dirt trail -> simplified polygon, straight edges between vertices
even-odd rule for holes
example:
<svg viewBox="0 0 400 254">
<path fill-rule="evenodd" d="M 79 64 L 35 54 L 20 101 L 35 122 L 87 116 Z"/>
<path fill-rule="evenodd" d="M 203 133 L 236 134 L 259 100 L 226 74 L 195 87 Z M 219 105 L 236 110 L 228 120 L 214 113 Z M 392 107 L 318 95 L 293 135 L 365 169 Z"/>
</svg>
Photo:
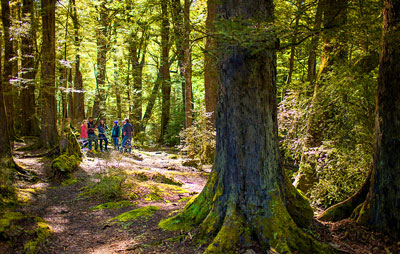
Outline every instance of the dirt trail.
<svg viewBox="0 0 400 254">
<path fill-rule="evenodd" d="M 190 197 L 201 191 L 207 180 L 208 174 L 194 168 L 182 166 L 182 158 L 166 152 L 153 152 L 135 151 L 135 155 L 128 155 L 113 151 L 109 153 L 103 153 L 85 157 L 78 171 L 72 176 L 76 183 L 65 185 L 49 182 L 49 161 L 38 158 L 23 158 L 21 153 L 15 155 L 22 157 L 17 159 L 18 163 L 35 171 L 42 180 L 39 184 L 31 185 L 22 184 L 18 187 L 25 189 L 32 188 L 38 190 L 31 198 L 31 204 L 20 207 L 19 211 L 41 217 L 51 226 L 53 232 L 46 245 L 42 247 L 39 253 L 160 253 L 164 252 L 173 253 L 202 253 L 202 248 L 198 249 L 186 242 L 172 241 L 167 240 L 179 235 L 179 232 L 163 232 L 157 225 L 160 220 L 167 217 L 174 210 L 180 209 L 185 205 L 181 198 Z M 123 170 L 129 175 L 142 174 L 153 175 L 159 173 L 182 183 L 180 191 L 168 193 L 168 198 L 157 200 L 148 199 L 143 195 L 133 202 L 131 206 L 122 208 L 93 211 L 89 208 L 106 202 L 92 197 L 79 196 L 83 188 L 94 181 L 98 181 L 99 176 L 118 169 Z M 108 220 L 124 212 L 150 205 L 160 208 L 149 219 L 141 218 L 132 223 L 119 225 L 107 223 Z M 22 252 L 21 248 L 13 251 Z"/>
</svg>

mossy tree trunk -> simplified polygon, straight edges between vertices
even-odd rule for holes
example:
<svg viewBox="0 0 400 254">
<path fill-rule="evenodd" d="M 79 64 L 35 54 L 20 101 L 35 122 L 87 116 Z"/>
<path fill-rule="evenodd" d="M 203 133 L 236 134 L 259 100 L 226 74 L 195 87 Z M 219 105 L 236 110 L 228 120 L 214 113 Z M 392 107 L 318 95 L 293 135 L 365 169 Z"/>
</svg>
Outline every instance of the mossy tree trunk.
<svg viewBox="0 0 400 254">
<path fill-rule="evenodd" d="M 192 70 L 191 49 L 190 34 L 191 30 L 190 19 L 190 0 L 185 0 L 184 3 L 184 41 L 183 45 L 184 51 L 184 65 L 185 88 L 185 127 L 188 128 L 192 126 L 193 119 L 192 102 Z"/>
<path fill-rule="evenodd" d="M 396 0 L 392 1 L 386 0 L 384 9 L 383 32 L 378 81 L 378 89 L 376 109 L 375 144 L 375 150 L 370 180 L 369 178 L 367 184 L 369 188 L 364 202 L 357 207 L 353 213 L 353 218 L 358 222 L 369 226 L 379 231 L 389 234 L 398 238 L 400 237 L 400 211 L 399 207 L 400 201 L 400 105 L 400 30 L 398 29 L 400 25 L 400 0 Z M 344 205 L 349 205 L 349 200 L 340 205 L 327 211 L 325 214 L 334 213 Z"/>
<path fill-rule="evenodd" d="M 41 114 L 41 141 L 44 146 L 51 149 L 58 145 L 57 119 L 56 120 L 57 111 L 55 93 L 55 19 L 56 0 L 41 0 L 42 8 L 41 12 L 42 18 L 42 36 L 43 40 L 42 45 L 42 53 L 41 76 L 42 83 L 41 88 L 41 103 L 42 107 Z"/>
<path fill-rule="evenodd" d="M 280 253 L 295 251 L 303 253 L 326 253 L 330 251 L 327 247 L 316 242 L 299 228 L 307 226 L 311 221 L 313 213 L 308 203 L 294 188 L 289 182 L 282 168 L 279 154 L 277 128 L 276 73 L 275 39 L 268 35 L 268 44 L 261 43 L 265 47 L 260 49 L 260 41 L 265 42 L 265 37 L 254 40 L 255 45 L 241 46 L 238 42 L 221 39 L 219 43 L 219 80 L 216 122 L 217 130 L 217 143 L 214 169 L 202 193 L 179 214 L 160 223 L 160 227 L 173 230 L 199 228 L 198 238 L 213 238 L 205 253 L 232 253 L 240 246 L 245 248 L 251 246 L 251 241 L 256 239 L 265 250 L 273 248 Z M 273 0 L 244 1 L 227 0 L 219 2 L 218 11 L 222 23 L 228 20 L 239 20 L 244 27 L 266 26 L 265 20 L 272 21 L 273 13 Z M 254 41 L 246 41 L 245 44 L 252 44 Z M 231 31 L 236 34 L 241 31 Z"/>
</svg>

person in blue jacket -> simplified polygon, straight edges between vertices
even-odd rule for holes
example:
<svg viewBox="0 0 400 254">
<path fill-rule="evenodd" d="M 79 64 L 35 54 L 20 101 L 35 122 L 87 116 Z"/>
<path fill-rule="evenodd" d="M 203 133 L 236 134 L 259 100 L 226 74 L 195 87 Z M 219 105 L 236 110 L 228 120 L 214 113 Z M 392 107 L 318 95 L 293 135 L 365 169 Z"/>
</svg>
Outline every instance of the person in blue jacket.
<svg viewBox="0 0 400 254">
<path fill-rule="evenodd" d="M 125 121 L 125 123 L 122 129 L 122 132 L 124 137 L 122 141 L 121 148 L 121 153 L 122 151 L 126 152 L 126 145 L 128 148 L 129 153 L 131 153 L 131 141 L 132 137 L 133 127 L 129 120 L 129 119 L 126 118 Z"/>
<path fill-rule="evenodd" d="M 107 125 L 104 122 L 104 120 L 100 120 L 100 124 L 98 126 L 98 130 L 99 132 L 98 137 L 100 141 L 100 151 L 103 151 L 103 141 L 105 142 L 104 149 L 106 151 L 108 151 L 107 147 L 108 143 L 108 141 L 106 135 L 106 129 L 108 129 Z"/>
<path fill-rule="evenodd" d="M 119 149 L 119 142 L 120 130 L 120 126 L 118 125 L 118 121 L 114 121 L 114 124 L 112 130 L 112 138 L 114 145 L 114 149 L 118 151 Z"/>
</svg>

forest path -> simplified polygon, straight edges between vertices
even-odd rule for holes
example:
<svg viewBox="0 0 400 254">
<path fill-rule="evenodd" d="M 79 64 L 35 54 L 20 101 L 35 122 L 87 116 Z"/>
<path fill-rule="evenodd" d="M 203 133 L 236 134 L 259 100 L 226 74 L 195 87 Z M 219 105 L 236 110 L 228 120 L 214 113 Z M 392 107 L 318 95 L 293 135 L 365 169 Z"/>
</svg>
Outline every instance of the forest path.
<svg viewBox="0 0 400 254">
<path fill-rule="evenodd" d="M 43 158 L 24 158 L 21 153 L 16 154 L 18 163 L 36 172 L 42 180 L 35 184 L 21 184 L 21 190 L 34 189 L 33 193 L 29 198 L 28 204 L 19 208 L 22 212 L 43 218 L 50 226 L 53 233 L 38 253 L 161 253 L 166 251 L 170 253 L 202 253 L 189 243 L 176 240 L 186 236 L 179 237 L 180 232 L 164 232 L 157 226 L 160 220 L 168 217 L 170 213 L 182 208 L 189 198 L 202 190 L 208 178 L 208 173 L 195 168 L 182 166 L 182 162 L 185 158 L 166 151 L 141 151 L 135 150 L 133 154 L 122 154 L 116 151 L 105 153 L 86 154 L 81 164 L 79 170 L 74 173 L 71 179 L 55 184 L 51 179 L 50 160 Z M 157 207 L 153 214 L 149 214 L 136 219 L 118 223 L 112 223 L 107 221 L 118 215 L 138 208 L 151 206 Z M 125 207 L 110 209 L 92 210 L 95 206 L 109 202 L 125 200 Z M 112 192 L 114 187 L 123 191 L 114 197 L 105 197 Z M 114 179 L 124 179 L 120 189 L 114 185 Z M 22 249 L 16 249 L 15 253 L 22 253 Z"/>
</svg>

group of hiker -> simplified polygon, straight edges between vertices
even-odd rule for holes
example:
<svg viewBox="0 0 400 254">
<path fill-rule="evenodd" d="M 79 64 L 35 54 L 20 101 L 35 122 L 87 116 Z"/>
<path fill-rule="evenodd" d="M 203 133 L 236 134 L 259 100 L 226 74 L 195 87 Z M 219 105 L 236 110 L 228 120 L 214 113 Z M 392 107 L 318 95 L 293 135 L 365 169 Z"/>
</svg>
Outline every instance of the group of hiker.
<svg viewBox="0 0 400 254">
<path fill-rule="evenodd" d="M 108 128 L 103 119 L 101 119 L 97 127 L 94 122 L 93 117 L 91 117 L 87 120 L 82 121 L 80 136 L 84 148 L 87 144 L 89 150 L 92 150 L 92 143 L 94 142 L 95 146 L 95 150 L 98 150 L 98 141 L 100 141 L 100 152 L 108 151 L 107 144 L 108 146 L 108 141 L 106 131 Z M 111 133 L 111 137 L 114 145 L 114 149 L 118 151 L 125 152 L 131 152 L 132 147 L 131 143 L 132 137 L 133 127 L 128 118 L 126 118 L 121 122 L 122 132 L 118 120 L 114 121 L 113 127 Z M 122 134 L 122 138 L 121 147 L 119 144 L 121 134 Z M 104 143 L 104 150 L 103 147 L 103 141 Z"/>
</svg>

